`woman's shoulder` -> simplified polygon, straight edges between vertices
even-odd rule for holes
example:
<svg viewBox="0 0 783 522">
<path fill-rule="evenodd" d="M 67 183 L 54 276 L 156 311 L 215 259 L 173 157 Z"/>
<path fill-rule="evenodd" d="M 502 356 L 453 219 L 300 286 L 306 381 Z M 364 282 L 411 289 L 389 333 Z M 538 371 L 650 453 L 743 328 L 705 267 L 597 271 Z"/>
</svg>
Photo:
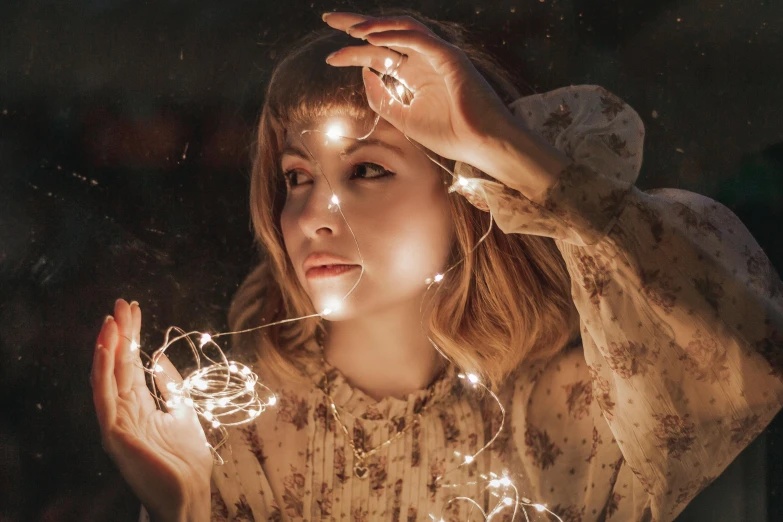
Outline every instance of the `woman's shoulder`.
<svg viewBox="0 0 783 522">
<path fill-rule="evenodd" d="M 586 406 L 591 401 L 591 381 L 589 369 L 585 360 L 581 340 L 576 339 L 547 360 L 523 363 L 509 376 L 499 394 L 516 413 L 525 417 L 526 422 L 542 421 L 559 411 L 561 406 L 574 406 L 577 402 Z"/>
<path fill-rule="evenodd" d="M 576 375 L 588 374 L 581 337 L 577 337 L 568 342 L 562 349 L 546 360 L 524 361 L 516 368 L 505 382 L 510 386 L 519 387 L 530 387 L 537 384 L 544 384 L 553 385 L 558 381 L 571 379 Z"/>
</svg>

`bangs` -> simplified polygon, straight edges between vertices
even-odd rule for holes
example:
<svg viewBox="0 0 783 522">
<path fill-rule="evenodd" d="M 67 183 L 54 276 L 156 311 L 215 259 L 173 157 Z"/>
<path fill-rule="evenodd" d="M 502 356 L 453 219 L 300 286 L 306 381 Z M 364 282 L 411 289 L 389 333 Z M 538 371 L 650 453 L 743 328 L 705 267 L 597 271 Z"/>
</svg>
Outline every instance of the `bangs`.
<svg viewBox="0 0 783 522">
<path fill-rule="evenodd" d="M 330 53 L 347 46 L 357 45 L 357 39 L 329 28 L 309 35 L 299 42 L 296 50 L 279 63 L 270 81 L 267 93 L 267 102 L 271 115 L 282 130 L 294 127 L 310 128 L 325 117 L 341 117 L 355 120 L 362 125 L 369 126 L 377 114 L 368 105 L 360 67 L 336 67 L 326 63 L 325 59 Z"/>
</svg>

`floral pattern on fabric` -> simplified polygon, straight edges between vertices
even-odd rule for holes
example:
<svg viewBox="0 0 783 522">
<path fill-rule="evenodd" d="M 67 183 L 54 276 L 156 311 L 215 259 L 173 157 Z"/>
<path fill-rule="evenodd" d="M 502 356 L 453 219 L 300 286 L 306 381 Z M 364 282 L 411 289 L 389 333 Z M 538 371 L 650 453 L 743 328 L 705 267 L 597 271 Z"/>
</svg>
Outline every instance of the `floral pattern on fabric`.
<svg viewBox="0 0 783 522">
<path fill-rule="evenodd" d="M 479 476 L 506 471 L 523 496 L 547 505 L 564 520 L 584 522 L 671 521 L 768 425 L 783 404 L 783 282 L 744 225 L 724 206 L 704 196 L 676 189 L 641 191 L 634 186 L 641 165 L 644 125 L 634 110 L 604 88 L 589 85 L 568 87 L 521 98 L 510 106 L 523 126 L 566 154 L 572 161 L 537 202 L 459 162 L 454 170 L 468 182 L 451 187 L 480 209 L 491 212 L 503 232 L 551 237 L 564 259 L 572 279 L 572 298 L 580 315 L 581 343 L 565 349 L 548 362 L 520 365 L 497 394 L 506 409 L 504 428 L 491 446 L 467 466 L 456 455 L 481 448 L 500 426 L 501 414 L 494 401 L 473 395 L 452 372 L 444 374 L 427 390 L 416 391 L 404 399 L 388 398 L 377 401 L 349 385 L 337 368 L 314 368 L 311 384 L 281 384 L 279 409 L 260 415 L 253 426 L 230 431 L 232 450 L 222 453 L 227 465 L 214 469 L 213 520 L 244 520 L 250 512 L 257 520 L 349 521 L 402 520 L 467 520 L 471 504 L 448 501 L 461 494 L 491 508 Z M 355 458 L 344 433 L 332 423 L 323 391 L 313 384 L 324 378 L 350 434 L 364 447 L 374 447 L 410 423 L 431 392 L 432 405 L 410 430 L 369 459 L 370 474 L 364 479 L 354 475 Z M 550 520 L 532 509 L 529 520 Z"/>
</svg>

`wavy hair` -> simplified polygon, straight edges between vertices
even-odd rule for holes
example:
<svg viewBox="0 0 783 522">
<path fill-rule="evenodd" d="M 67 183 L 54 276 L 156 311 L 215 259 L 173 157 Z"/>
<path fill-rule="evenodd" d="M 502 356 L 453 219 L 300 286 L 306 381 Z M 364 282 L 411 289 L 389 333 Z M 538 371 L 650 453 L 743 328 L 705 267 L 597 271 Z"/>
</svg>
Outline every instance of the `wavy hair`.
<svg viewBox="0 0 783 522">
<path fill-rule="evenodd" d="M 570 295 L 570 278 L 563 259 L 551 238 L 529 235 L 505 234 L 495 226 L 482 244 L 471 253 L 471 249 L 489 227 L 489 214 L 476 209 L 458 194 L 450 194 L 450 210 L 455 228 L 455 238 L 449 258 L 451 263 L 466 258 L 441 284 L 430 316 L 424 320 L 431 338 L 452 361 L 465 371 L 472 371 L 494 388 L 521 363 L 551 358 L 579 334 L 577 313 Z M 254 144 L 250 190 L 251 223 L 262 260 L 249 274 L 235 294 L 229 312 L 229 326 L 235 331 L 285 319 L 316 313 L 308 295 L 298 281 L 284 245 L 279 221 L 287 193 L 279 164 L 287 127 L 309 124 L 325 116 L 344 116 L 370 124 L 376 117 L 367 102 L 359 67 L 337 68 L 324 63 L 326 55 L 348 45 L 356 45 L 356 39 L 328 27 L 303 37 L 284 54 L 271 74 Z M 285 379 L 301 378 L 301 363 L 320 355 L 304 349 L 306 340 L 326 332 L 322 319 L 316 317 L 265 328 L 239 338 L 238 350 L 254 360 L 260 371 Z M 410 9 L 377 9 L 374 16 L 408 15 L 425 24 L 439 37 L 461 48 L 507 105 L 520 96 L 511 73 L 478 46 L 471 42 L 465 28 L 457 23 L 433 20 Z M 455 161 L 427 152 L 453 172 Z"/>
</svg>

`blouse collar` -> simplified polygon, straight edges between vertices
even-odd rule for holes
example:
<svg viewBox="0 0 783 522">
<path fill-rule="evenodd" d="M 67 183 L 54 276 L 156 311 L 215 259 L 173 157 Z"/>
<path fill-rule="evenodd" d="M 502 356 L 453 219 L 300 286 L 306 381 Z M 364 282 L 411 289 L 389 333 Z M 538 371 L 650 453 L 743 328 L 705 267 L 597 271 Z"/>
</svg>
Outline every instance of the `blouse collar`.
<svg viewBox="0 0 783 522">
<path fill-rule="evenodd" d="M 455 364 L 449 363 L 439 374 L 430 385 L 423 389 L 414 391 L 401 398 L 390 396 L 377 400 L 350 384 L 342 372 L 319 355 L 307 371 L 316 389 L 325 396 L 330 396 L 341 412 L 351 416 L 367 420 L 394 420 L 413 416 L 437 404 L 445 403 L 448 399 L 457 397 L 462 387 Z M 320 348 L 313 338 L 310 349 L 320 354 Z"/>
</svg>

